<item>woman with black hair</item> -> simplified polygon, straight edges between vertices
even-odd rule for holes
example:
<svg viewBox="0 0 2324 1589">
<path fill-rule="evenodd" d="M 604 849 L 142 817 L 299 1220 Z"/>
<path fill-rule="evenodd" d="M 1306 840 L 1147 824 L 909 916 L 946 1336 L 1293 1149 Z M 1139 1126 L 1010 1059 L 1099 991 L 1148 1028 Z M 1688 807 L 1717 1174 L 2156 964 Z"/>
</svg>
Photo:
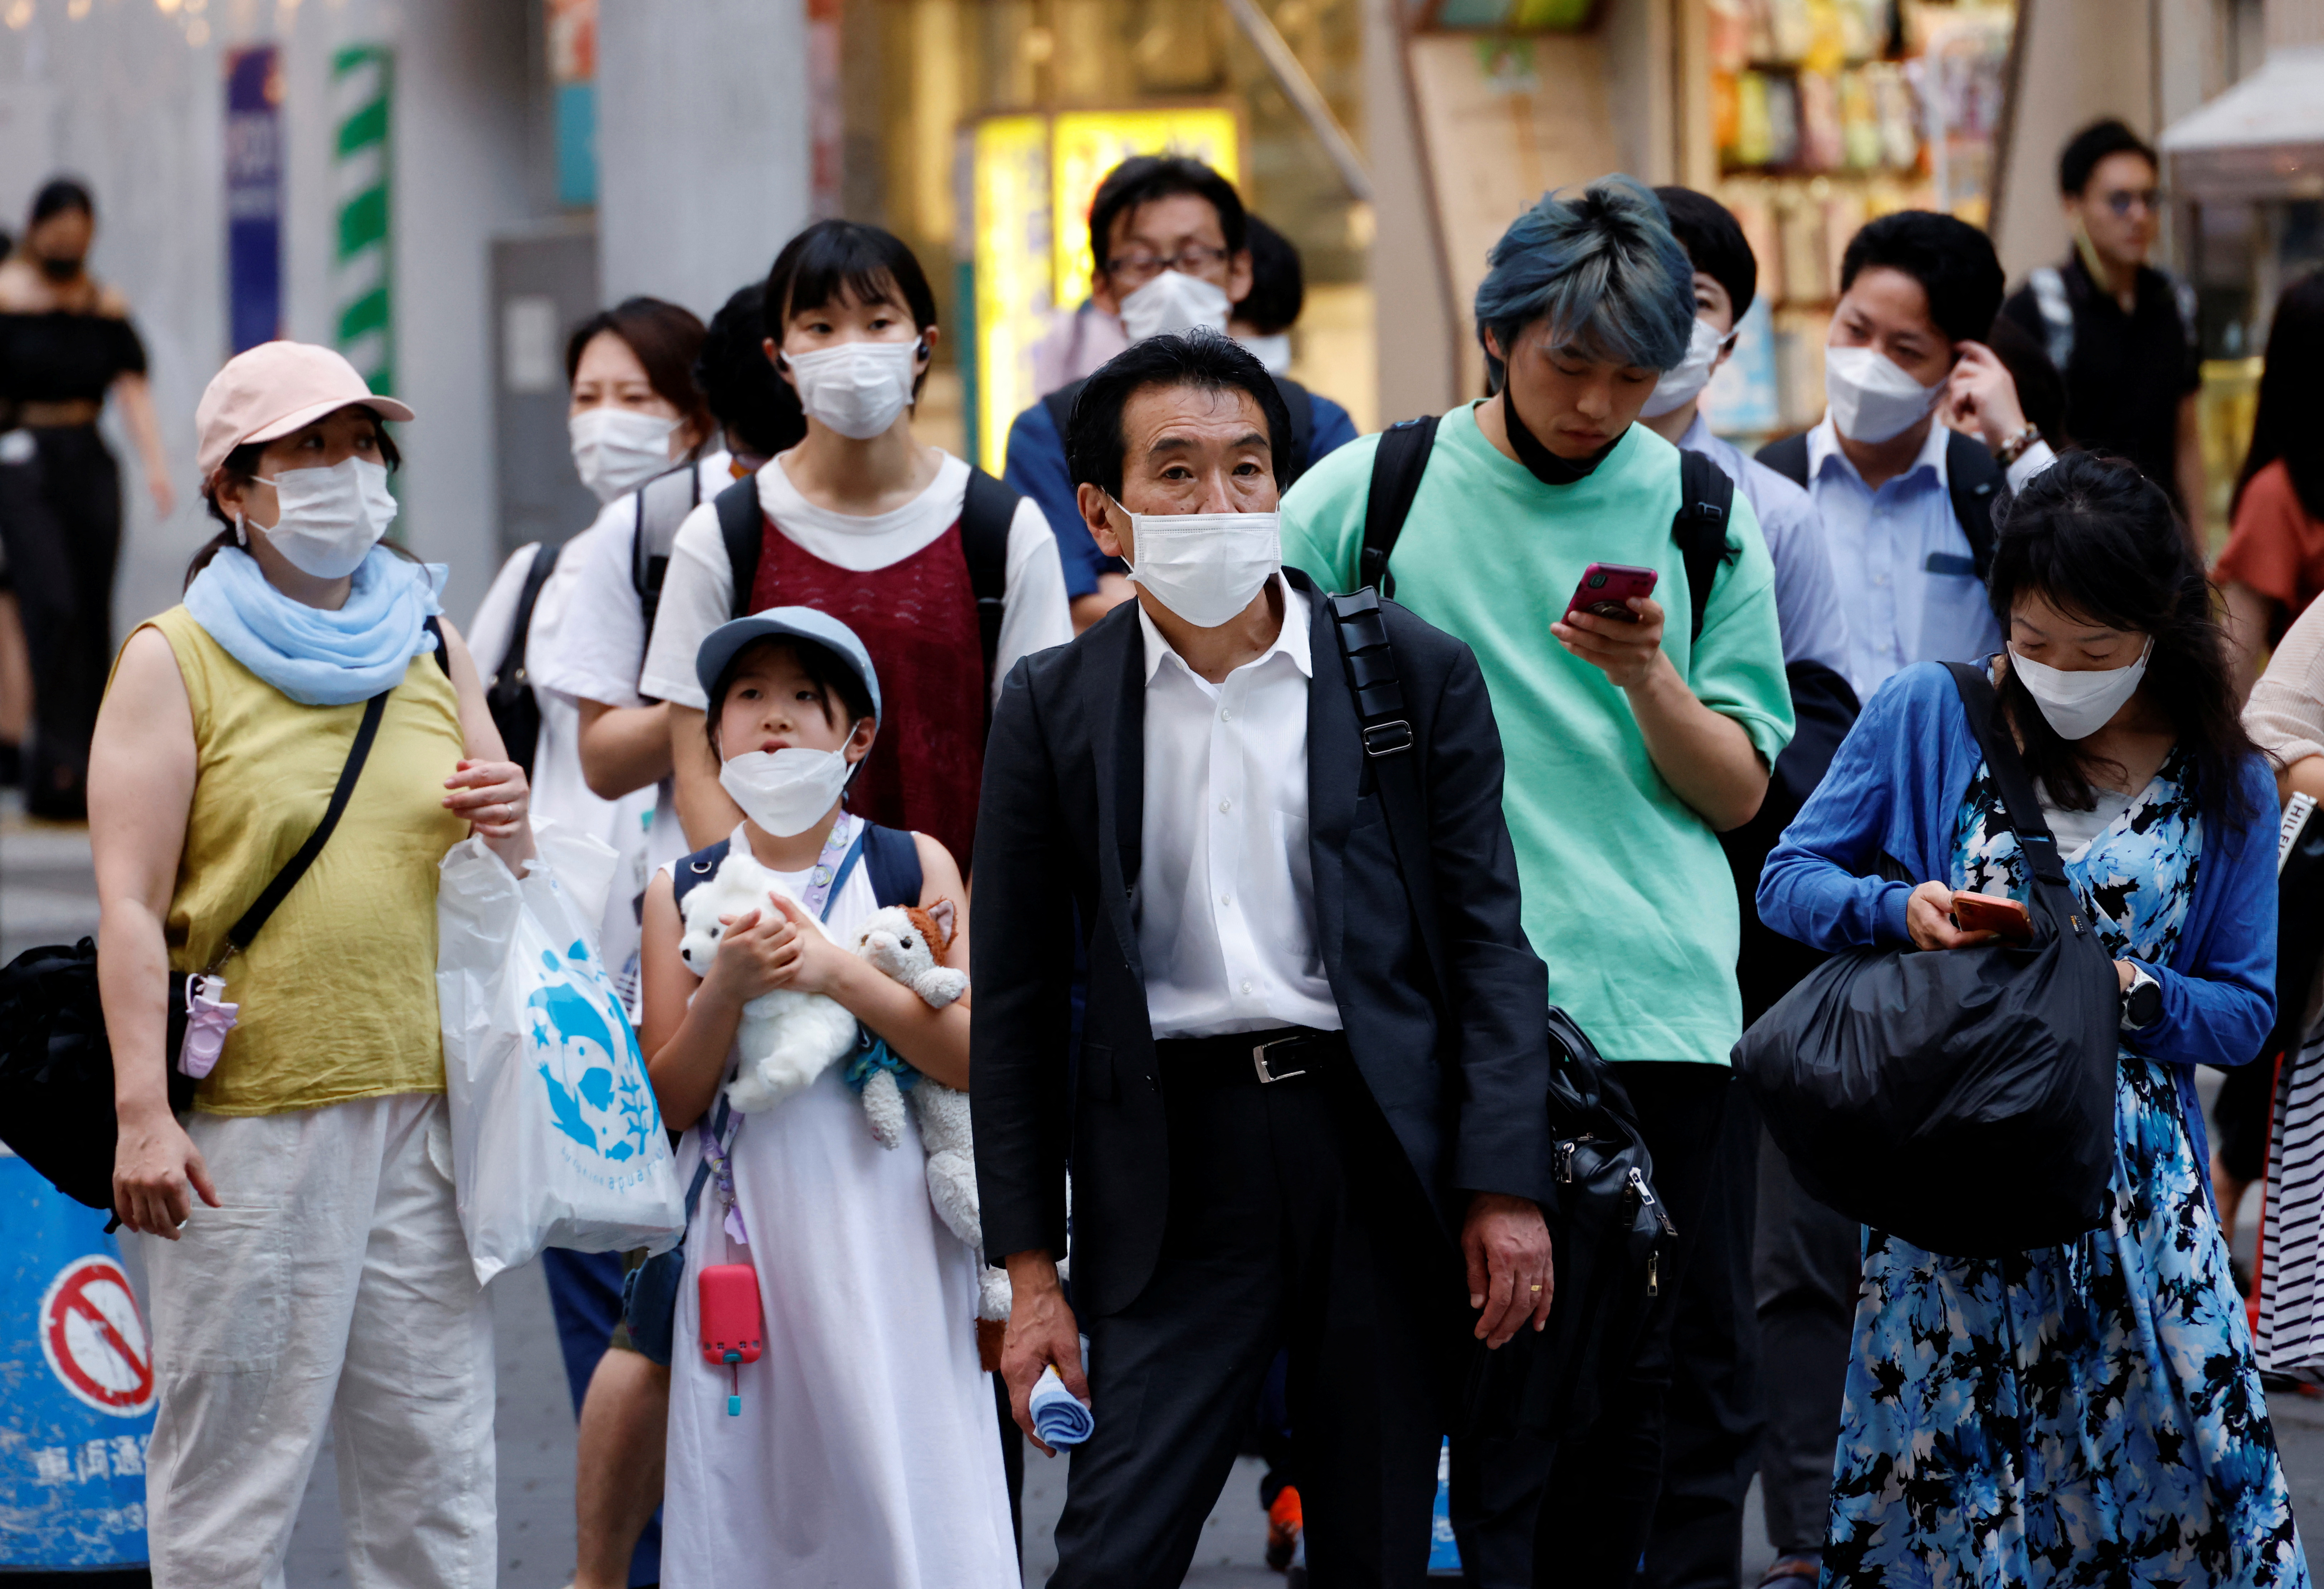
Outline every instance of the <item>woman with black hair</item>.
<svg viewBox="0 0 2324 1589">
<path fill-rule="evenodd" d="M 60 178 L 44 184 L 34 199 L 22 246 L 0 266 L 0 551 L 20 605 L 32 675 L 34 724 L 23 772 L 27 812 L 60 820 L 82 819 L 89 740 L 113 651 L 109 611 L 122 533 L 118 467 L 96 427 L 109 396 L 115 396 L 141 459 L 157 518 L 168 519 L 175 505 L 146 375 L 146 356 L 121 292 L 89 274 L 85 263 L 94 235 L 94 200 L 80 183 Z"/>
<path fill-rule="evenodd" d="M 2287 628 L 2324 589 L 2324 271 L 2311 273 L 2285 289 L 2276 305 L 2266 350 L 2252 438 L 2232 501 L 2230 538 L 2213 566 L 2212 577 L 2223 589 L 2240 697 L 2248 695 L 2259 671 L 2260 657 L 2282 640 Z"/>
<path fill-rule="evenodd" d="M 1941 1580 L 1972 1585 L 2115 1580 L 2303 1586 L 2309 1579 L 2245 1319 L 2210 1193 L 2193 1067 L 2250 1061 L 2273 1021 L 2274 805 L 2268 770 L 2238 724 L 2227 648 L 2165 494 L 2126 463 L 2070 452 L 2013 502 L 2000 531 L 1989 591 L 2007 646 L 1987 664 L 2070 881 L 2116 965 L 2123 994 L 2113 1203 L 2107 1223 L 2069 1243 L 1997 1259 L 1949 1258 L 1868 1229 L 1823 1568 L 1828 1584 Z M 1817 948 L 1952 951 L 1986 941 L 1951 919 L 1955 891 L 2025 897 L 2024 862 L 1949 672 L 1925 663 L 1902 670 L 1871 699 L 1825 780 L 1768 861 L 1757 899 L 1764 920 Z M 2006 1165 L 1962 1164 L 1963 1177 L 2008 1173 Z"/>
<path fill-rule="evenodd" d="M 640 691 L 667 703 L 678 812 L 690 842 L 705 845 L 731 832 L 742 818 L 708 751 L 695 655 L 706 635 L 731 618 L 779 605 L 814 606 L 861 634 L 887 690 L 886 727 L 853 787 L 857 808 L 885 826 L 928 832 L 968 864 L 975 808 L 959 793 L 980 787 L 988 702 L 1019 657 L 1074 638 L 1056 540 L 1038 508 L 987 477 L 973 491 L 973 466 L 915 439 L 912 416 L 939 334 L 934 297 L 916 256 L 899 239 L 876 226 L 828 219 L 793 236 L 774 262 L 765 290 L 766 354 L 806 413 L 806 438 L 761 467 L 729 525 L 707 502 L 681 526 L 671 550 Z M 980 548 L 999 575 L 996 590 L 980 587 Z"/>
</svg>

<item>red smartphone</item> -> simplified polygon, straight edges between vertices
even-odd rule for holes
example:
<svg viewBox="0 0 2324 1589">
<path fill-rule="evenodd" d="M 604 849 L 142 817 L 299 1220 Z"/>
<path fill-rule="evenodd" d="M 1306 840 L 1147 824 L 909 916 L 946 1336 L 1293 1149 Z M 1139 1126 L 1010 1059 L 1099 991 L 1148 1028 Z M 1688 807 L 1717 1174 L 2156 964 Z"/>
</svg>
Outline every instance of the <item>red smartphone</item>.
<svg viewBox="0 0 2324 1589">
<path fill-rule="evenodd" d="M 760 1296 L 753 1269 L 745 1263 L 706 1266 L 698 1274 L 701 1348 L 706 1360 L 715 1365 L 754 1363 L 761 1355 L 763 1338 Z"/>
<path fill-rule="evenodd" d="M 1991 930 L 2008 942 L 2029 943 L 2034 934 L 2029 913 L 2023 903 L 2010 899 L 1958 891 L 1953 895 L 1953 916 L 1957 926 L 1964 931 Z"/>
<path fill-rule="evenodd" d="M 1569 602 L 1566 612 L 1582 612 L 1635 624 L 1640 617 L 1625 605 L 1629 598 L 1651 596 L 1659 577 L 1654 568 L 1612 564 L 1592 563 L 1584 572 Z"/>
</svg>

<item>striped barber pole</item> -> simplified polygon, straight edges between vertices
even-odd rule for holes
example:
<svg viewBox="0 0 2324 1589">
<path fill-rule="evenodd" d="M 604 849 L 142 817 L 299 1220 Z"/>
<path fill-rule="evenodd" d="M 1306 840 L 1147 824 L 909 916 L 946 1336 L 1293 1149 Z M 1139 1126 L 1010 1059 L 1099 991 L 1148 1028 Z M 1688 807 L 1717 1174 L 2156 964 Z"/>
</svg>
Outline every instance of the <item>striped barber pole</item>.
<svg viewBox="0 0 2324 1589">
<path fill-rule="evenodd" d="M 339 50 L 332 59 L 331 106 L 334 131 L 333 177 L 337 229 L 332 282 L 336 321 L 335 344 L 378 394 L 395 391 L 392 278 L 391 127 L 392 51 L 378 45 L 360 45 Z"/>
</svg>

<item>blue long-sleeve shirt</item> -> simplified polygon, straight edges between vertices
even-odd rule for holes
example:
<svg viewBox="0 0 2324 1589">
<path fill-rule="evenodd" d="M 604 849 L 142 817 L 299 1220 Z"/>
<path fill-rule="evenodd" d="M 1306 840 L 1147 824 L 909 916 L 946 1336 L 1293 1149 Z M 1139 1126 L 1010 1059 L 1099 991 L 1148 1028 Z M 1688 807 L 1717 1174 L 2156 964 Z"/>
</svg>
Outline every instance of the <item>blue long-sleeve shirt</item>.
<svg viewBox="0 0 2324 1589">
<path fill-rule="evenodd" d="M 1074 599 L 1097 591 L 1100 574 L 1120 566 L 1100 551 L 1080 516 L 1063 439 L 1046 403 L 1037 401 L 1012 421 L 1006 449 L 1004 482 L 1041 508 L 1057 540 L 1069 597 Z M 1342 406 L 1311 390 L 1311 433 L 1307 467 L 1358 435 L 1351 418 Z"/>
<path fill-rule="evenodd" d="M 1773 928 L 1824 951 L 1910 946 L 1905 908 L 1913 885 L 1876 875 L 1883 853 L 1919 882 L 1950 877 L 1957 818 L 1982 756 L 1952 679 L 1942 664 L 1921 662 L 1896 672 L 1869 700 L 1824 778 L 1766 863 L 1756 896 L 1759 915 Z M 2239 1066 L 2255 1058 L 2274 1023 L 2276 940 L 2275 787 L 2263 758 L 2254 753 L 2240 769 L 2252 816 L 2233 824 L 2214 791 L 2202 791 L 2204 849 L 2187 920 L 2168 963 L 2150 969 L 2164 997 L 2162 1016 L 2123 1039 L 2135 1051 L 2172 1064 L 2200 1161 L 2209 1162 L 2202 1113 L 2193 1086 L 2193 1065 Z"/>
</svg>

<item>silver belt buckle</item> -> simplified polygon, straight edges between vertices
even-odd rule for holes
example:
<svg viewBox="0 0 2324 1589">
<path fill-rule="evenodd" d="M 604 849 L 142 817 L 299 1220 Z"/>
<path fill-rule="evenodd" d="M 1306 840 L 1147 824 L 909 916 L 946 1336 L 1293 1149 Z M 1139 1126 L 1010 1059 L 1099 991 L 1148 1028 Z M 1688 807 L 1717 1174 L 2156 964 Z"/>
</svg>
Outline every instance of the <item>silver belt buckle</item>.
<svg viewBox="0 0 2324 1589">
<path fill-rule="evenodd" d="M 1296 1037 L 1254 1046 L 1251 1051 L 1254 1068 L 1259 1081 L 1264 1086 L 1309 1074 L 1305 1067 L 1278 1073 L 1272 1069 L 1268 1057 L 1269 1049 L 1287 1047 L 1305 1040 Z"/>
</svg>

